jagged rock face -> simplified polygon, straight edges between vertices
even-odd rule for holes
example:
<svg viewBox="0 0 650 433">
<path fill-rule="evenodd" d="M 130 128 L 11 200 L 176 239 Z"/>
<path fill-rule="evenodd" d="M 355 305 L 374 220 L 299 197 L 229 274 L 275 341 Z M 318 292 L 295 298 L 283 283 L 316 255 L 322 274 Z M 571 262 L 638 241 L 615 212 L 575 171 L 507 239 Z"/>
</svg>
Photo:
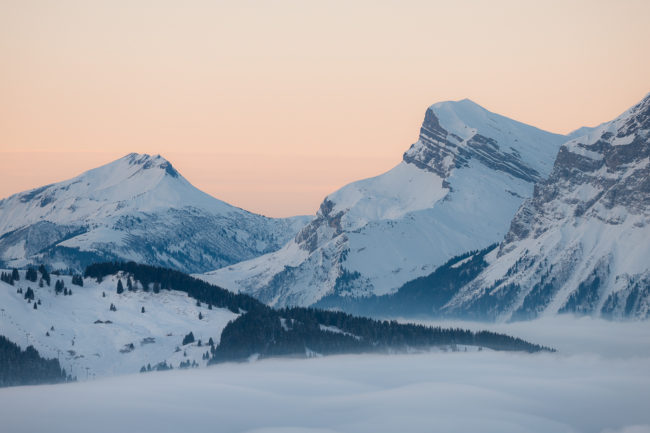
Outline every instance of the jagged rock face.
<svg viewBox="0 0 650 433">
<path fill-rule="evenodd" d="M 319 239 L 328 238 L 333 238 L 342 234 L 343 230 L 341 226 L 341 219 L 344 213 L 343 211 L 333 212 L 334 204 L 331 200 L 326 199 L 321 205 L 318 212 L 316 218 L 303 228 L 299 232 L 296 236 L 295 241 L 301 248 L 311 253 L 317 249 L 319 244 Z"/>
<path fill-rule="evenodd" d="M 601 315 L 609 317 L 647 318 L 650 314 L 649 280 L 650 274 L 650 155 L 650 95 L 614 120 L 600 126 L 587 135 L 569 141 L 560 149 L 552 172 L 548 179 L 537 184 L 532 198 L 524 203 L 515 216 L 505 240 L 492 259 L 493 263 L 477 279 L 458 294 L 447 307 L 448 311 L 465 312 L 481 317 L 513 320 L 532 318 L 541 314 L 568 313 Z"/>
<path fill-rule="evenodd" d="M 218 200 L 196 189 L 175 170 L 171 163 L 159 156 L 131 154 L 114 162 L 87 172 L 73 179 L 20 193 L 0 201 L 0 261 L 7 266 L 21 266 L 33 261 L 50 263 L 53 267 L 79 269 L 92 262 L 111 260 L 133 260 L 141 263 L 171 267 L 184 271 L 201 272 L 230 264 L 276 250 L 286 243 L 308 219 L 301 217 L 290 219 L 272 219 L 250 213 Z"/>
<path fill-rule="evenodd" d="M 521 155 L 516 148 L 512 147 L 507 151 L 503 151 L 500 147 L 497 140 L 483 135 L 477 132 L 471 134 L 468 138 L 464 138 L 452 132 L 447 131 L 441 126 L 433 108 L 429 108 L 426 112 L 424 121 L 420 131 L 419 140 L 403 156 L 404 161 L 433 172 L 446 179 L 454 168 L 468 167 L 471 160 L 475 160 L 496 171 L 502 171 L 514 177 L 530 182 L 535 182 L 541 179 L 540 173 L 521 159 Z"/>
<path fill-rule="evenodd" d="M 441 127 L 438 119 L 431 108 L 426 111 L 424 120 L 421 128 L 418 142 L 412 145 L 408 151 L 404 153 L 403 158 L 405 162 L 413 164 L 420 168 L 434 172 L 443 178 L 448 177 L 455 164 L 456 153 L 454 152 L 455 144 L 447 140 L 449 134 L 445 129 Z"/>
<path fill-rule="evenodd" d="M 382 175 L 352 183 L 326 197 L 313 221 L 301 230 L 295 238 L 279 251 L 209 273 L 202 277 L 212 282 L 251 294 L 272 305 L 319 305 L 336 306 L 339 299 L 391 294 L 407 281 L 430 273 L 454 256 L 499 242 L 508 230 L 510 220 L 525 197 L 531 196 L 534 182 L 549 173 L 558 148 L 565 140 L 564 136 L 548 133 L 490 112 L 467 100 L 436 104 L 427 110 L 418 141 L 408 149 L 399 165 Z"/>
</svg>

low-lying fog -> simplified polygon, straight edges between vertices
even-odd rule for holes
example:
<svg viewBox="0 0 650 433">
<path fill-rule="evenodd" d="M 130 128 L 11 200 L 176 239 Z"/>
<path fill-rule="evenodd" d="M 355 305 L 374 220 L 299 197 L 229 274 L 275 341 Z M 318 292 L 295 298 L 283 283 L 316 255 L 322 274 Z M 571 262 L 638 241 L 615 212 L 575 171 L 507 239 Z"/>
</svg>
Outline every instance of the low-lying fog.
<svg viewBox="0 0 650 433">
<path fill-rule="evenodd" d="M 535 432 L 554 433 L 571 432 L 650 433 L 650 323 L 615 323 L 586 319 L 562 318 L 504 325 L 491 325 L 454 322 L 454 326 L 491 329 L 512 334 L 559 349 L 559 353 L 534 355 L 485 351 L 390 355 L 340 356 L 307 360 L 276 359 L 244 364 L 226 364 L 205 369 L 142 374 L 64 385 L 9 388 L 0 389 L 0 430 L 10 432 L 272 432 L 499 432 Z"/>
<path fill-rule="evenodd" d="M 420 323 L 432 326 L 453 327 L 476 330 L 486 329 L 522 338 L 535 343 L 555 348 L 564 355 L 581 354 L 595 354 L 607 357 L 650 357 L 650 321 L 642 322 L 635 321 L 623 322 L 615 322 L 587 317 L 575 318 L 568 315 L 561 315 L 530 321 L 507 323 L 490 323 L 459 321 L 420 321 L 398 320 L 402 322 L 409 322 Z"/>
</svg>

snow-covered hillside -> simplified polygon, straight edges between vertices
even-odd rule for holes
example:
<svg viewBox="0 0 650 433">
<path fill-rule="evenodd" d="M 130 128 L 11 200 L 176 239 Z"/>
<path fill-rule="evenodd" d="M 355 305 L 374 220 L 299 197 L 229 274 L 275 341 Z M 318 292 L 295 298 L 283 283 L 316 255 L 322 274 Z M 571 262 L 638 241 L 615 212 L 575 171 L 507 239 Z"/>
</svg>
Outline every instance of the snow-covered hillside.
<svg viewBox="0 0 650 433">
<path fill-rule="evenodd" d="M 31 344 L 45 358 L 56 357 L 68 373 L 81 379 L 134 372 L 175 368 L 233 361 L 246 361 L 277 356 L 310 357 L 345 353 L 396 352 L 439 350 L 478 350 L 482 348 L 518 351 L 531 353 L 549 351 L 553 349 L 497 333 L 435 328 L 384 322 L 329 311 L 296 308 L 277 311 L 246 295 L 237 295 L 174 270 L 132 263 L 103 263 L 89 266 L 85 271 L 86 279 L 49 274 L 45 268 L 5 271 L 0 276 L 0 335 L 24 349 Z M 3 358 L 3 374 L 14 383 L 22 383 L 11 369 L 12 359 Z"/>
<path fill-rule="evenodd" d="M 238 316 L 224 308 L 209 308 L 205 303 L 198 307 L 196 301 L 183 292 L 164 290 L 159 293 L 126 290 L 126 278 L 121 278 L 125 290 L 121 295 L 116 292 L 118 275 L 105 278 L 100 284 L 89 278 L 83 279 L 83 288 L 72 283 L 72 277 L 51 275 L 51 284 L 43 286 L 25 279 L 25 271 L 19 271 L 20 280 L 11 285 L 0 281 L 0 334 L 22 346 L 33 345 L 45 358 L 58 358 L 65 371 L 81 379 L 120 374 L 137 373 L 143 365 L 165 362 L 177 369 L 181 362 L 194 361 L 200 365 L 208 363 L 202 356 L 209 350 L 208 342 L 211 337 L 215 345 L 219 343 L 221 332 L 228 322 Z M 61 280 L 71 295 L 55 294 L 56 280 Z M 183 339 L 191 331 L 196 340 L 193 344 L 182 345 Z M 30 302 L 24 297 L 30 287 L 34 293 L 34 301 Z M 115 305 L 116 311 L 111 310 L 111 305 Z M 199 338 L 203 345 L 197 346 Z"/>
<path fill-rule="evenodd" d="M 350 184 L 325 198 L 314 220 L 279 251 L 206 274 L 202 278 L 226 287 L 251 294 L 272 305 L 304 305 L 337 306 L 343 298 L 386 294 L 394 291 L 407 281 L 429 273 L 453 256 L 500 241 L 507 231 L 512 217 L 525 198 L 531 196 L 534 183 L 548 175 L 559 147 L 567 139 L 563 136 L 549 133 L 488 111 L 469 100 L 437 103 L 427 110 L 418 141 L 405 153 L 401 163 L 385 174 Z"/>
<path fill-rule="evenodd" d="M 169 162 L 160 156 L 130 154 L 122 158 L 84 173 L 75 178 L 14 195 L 0 201 L 0 262 L 13 266 L 23 266 L 28 262 L 49 263 L 56 268 L 74 268 L 79 270 L 91 262 L 118 259 L 171 267 L 188 272 L 210 270 L 276 250 L 286 243 L 310 218 L 273 219 L 250 213 L 209 196 L 194 187 L 175 170 Z"/>
<path fill-rule="evenodd" d="M 609 317 L 650 318 L 650 94 L 639 103 L 614 120 L 589 131 L 587 135 L 571 140 L 561 147 L 550 178 L 536 185 L 534 196 L 519 209 L 501 246 L 487 257 L 490 266 L 451 300 L 445 308 L 449 312 L 494 319 L 525 319 L 544 314 L 569 313 L 602 315 Z"/>
</svg>

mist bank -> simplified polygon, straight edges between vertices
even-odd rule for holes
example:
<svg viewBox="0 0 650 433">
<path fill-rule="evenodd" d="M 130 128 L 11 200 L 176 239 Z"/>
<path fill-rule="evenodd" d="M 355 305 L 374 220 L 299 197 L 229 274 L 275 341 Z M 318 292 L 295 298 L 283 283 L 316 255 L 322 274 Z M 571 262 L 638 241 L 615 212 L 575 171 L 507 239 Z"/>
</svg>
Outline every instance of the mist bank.
<svg viewBox="0 0 650 433">
<path fill-rule="evenodd" d="M 70 433 L 131 431 L 164 433 L 177 431 L 263 433 L 280 432 L 407 432 L 584 433 L 650 433 L 650 343 L 650 325 L 646 322 L 615 323 L 587 318 L 576 319 L 565 317 L 507 324 L 461 323 L 465 327 L 503 331 L 559 347 L 557 353 L 544 352 L 533 354 L 494 351 L 448 352 L 390 355 L 340 355 L 309 359 L 274 358 L 248 363 L 225 363 L 202 369 L 147 373 L 70 384 L 20 387 L 0 389 L 0 417 L 6 430 L 17 433 L 39 431 Z M 444 325 L 462 325 L 457 322 L 445 322 Z"/>
<path fill-rule="evenodd" d="M 469 353 L 433 353 L 413 355 L 346 355 L 307 360 L 270 359 L 249 364 L 225 364 L 197 370 L 162 372 L 63 385 L 26 387 L 0 390 L 0 413 L 5 427 L 14 433 L 40 431 L 57 432 L 114 432 L 118 431 L 167 432 L 189 431 L 196 432 L 394 432 L 398 431 L 421 432 L 584 432 L 621 431 L 634 425 L 637 432 L 649 431 L 650 376 L 648 358 L 615 359 L 592 355 L 563 356 L 549 353 L 530 355 L 488 351 Z"/>
<path fill-rule="evenodd" d="M 467 321 L 439 320 L 426 320 L 422 321 L 406 319 L 399 319 L 399 323 L 416 323 L 429 326 L 456 327 L 473 330 L 489 330 L 493 332 L 506 333 L 512 336 L 532 341 L 542 345 L 552 345 L 561 355 L 584 354 L 592 354 L 610 358 L 645 357 L 650 359 L 650 321 L 612 321 L 586 316 L 578 317 L 570 315 L 555 315 L 530 321 L 523 321 L 508 323 L 498 323 Z"/>
</svg>

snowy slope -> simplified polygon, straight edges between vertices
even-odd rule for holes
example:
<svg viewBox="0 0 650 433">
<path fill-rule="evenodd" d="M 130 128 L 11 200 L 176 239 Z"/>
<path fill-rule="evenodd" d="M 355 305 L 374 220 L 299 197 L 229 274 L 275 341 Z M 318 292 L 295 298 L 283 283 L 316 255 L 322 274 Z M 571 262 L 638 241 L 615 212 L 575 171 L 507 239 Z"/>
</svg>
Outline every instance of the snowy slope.
<svg viewBox="0 0 650 433">
<path fill-rule="evenodd" d="M 560 150 L 550 177 L 536 186 L 534 196 L 519 209 L 501 246 L 489 256 L 490 265 L 475 281 L 464 288 L 446 307 L 449 312 L 502 320 L 531 318 L 536 316 L 560 313 L 592 314 L 610 317 L 625 317 L 650 318 L 650 94 L 639 103 L 615 119 L 589 131 L 587 135 L 568 141 Z"/>
<path fill-rule="evenodd" d="M 310 219 L 303 217 L 288 219 L 272 219 L 250 213 L 209 196 L 194 187 L 177 172 L 168 161 L 159 156 L 130 154 L 122 158 L 84 173 L 72 179 L 14 195 L 0 201 L 0 263 L 21 266 L 31 261 L 48 262 L 55 267 L 80 269 L 89 262 L 115 259 L 132 260 L 143 263 L 168 266 L 185 271 L 201 271 L 233 263 L 275 250 L 283 245 Z"/>
<path fill-rule="evenodd" d="M 531 196 L 534 182 L 548 175 L 558 149 L 566 137 L 549 133 L 488 111 L 469 100 L 435 104 L 427 110 L 418 141 L 404 154 L 403 161 L 387 173 L 350 184 L 326 197 L 313 221 L 299 232 L 294 239 L 278 251 L 206 274 L 202 278 L 226 287 L 251 294 L 272 305 L 304 305 L 337 306 L 342 298 L 385 294 L 393 292 L 405 282 L 429 273 L 453 256 L 497 242 L 507 233 L 510 220 L 524 199 Z"/>
<path fill-rule="evenodd" d="M 116 293 L 118 276 L 107 277 L 99 284 L 93 279 L 85 278 L 83 288 L 72 284 L 71 277 L 51 275 L 51 285 L 40 288 L 38 284 L 25 280 L 25 271 L 19 271 L 21 279 L 12 285 L 0 281 L 0 334 L 23 347 L 31 344 L 46 358 L 59 358 L 61 365 L 68 373 L 81 379 L 119 374 L 137 373 L 143 365 L 166 362 L 176 368 L 183 361 L 195 361 L 202 366 L 208 362 L 202 358 L 209 347 L 205 345 L 211 337 L 217 346 L 223 327 L 238 316 L 227 309 L 215 308 L 209 310 L 207 305 L 197 306 L 196 301 L 183 292 L 164 290 L 157 294 L 141 290 Z M 29 286 L 35 293 L 35 301 L 42 301 L 36 310 L 23 297 Z M 62 280 L 67 288 L 72 289 L 72 295 L 55 294 L 55 280 Z M 183 338 L 191 331 L 197 340 L 194 344 L 181 345 Z M 110 304 L 116 305 L 117 311 L 110 311 Z M 198 338 L 205 344 L 198 348 Z M 16 293 L 20 287 L 24 293 Z M 203 317 L 199 321 L 199 312 Z M 98 321 L 112 323 L 94 323 Z"/>
</svg>

